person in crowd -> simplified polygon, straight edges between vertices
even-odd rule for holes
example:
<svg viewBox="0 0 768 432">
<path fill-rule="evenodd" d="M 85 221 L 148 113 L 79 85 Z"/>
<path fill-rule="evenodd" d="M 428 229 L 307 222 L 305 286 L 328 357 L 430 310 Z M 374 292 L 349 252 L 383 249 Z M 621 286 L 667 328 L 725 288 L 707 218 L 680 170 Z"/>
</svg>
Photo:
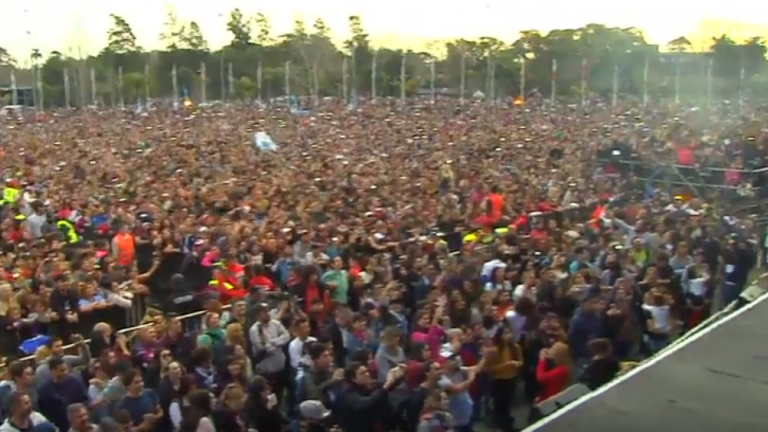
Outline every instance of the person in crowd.
<svg viewBox="0 0 768 432">
<path fill-rule="evenodd" d="M 272 432 L 282 432 L 284 422 L 282 415 L 279 410 L 277 397 L 273 392 L 269 384 L 268 380 L 261 376 L 257 376 L 252 380 L 247 391 L 246 407 L 247 425 L 253 429 L 258 428 L 265 431 Z"/>
<path fill-rule="evenodd" d="M 246 432 L 247 428 L 243 412 L 246 398 L 246 394 L 243 388 L 238 384 L 229 384 L 223 390 L 220 396 L 220 403 L 214 410 L 211 417 L 216 430 L 239 432 Z"/>
<path fill-rule="evenodd" d="M 308 400 L 318 400 L 326 406 L 330 406 L 333 400 L 340 389 L 340 385 L 345 373 L 341 368 L 333 369 L 333 360 L 332 355 L 325 345 L 316 342 L 310 344 L 306 350 L 308 356 L 310 361 L 308 365 L 302 369 L 297 378 L 296 387 L 296 398 L 298 403 Z"/>
<path fill-rule="evenodd" d="M 209 392 L 204 390 L 194 390 L 187 395 L 184 413 L 179 411 L 172 414 L 173 423 L 178 428 L 179 432 L 215 432 L 216 429 L 211 418 L 213 410 L 213 400 Z"/>
<path fill-rule="evenodd" d="M 416 429 L 417 432 L 429 432 L 444 431 L 453 429 L 454 420 L 451 414 L 448 410 L 448 397 L 443 391 L 433 390 L 425 399 L 418 425 Z"/>
<path fill-rule="evenodd" d="M 402 335 L 400 329 L 396 327 L 387 327 L 382 332 L 380 338 L 380 344 L 374 358 L 375 363 L 378 376 L 378 380 L 383 382 L 391 369 L 405 365 L 407 359 L 402 344 Z"/>
<path fill-rule="evenodd" d="M 64 353 L 64 342 L 61 338 L 53 337 L 49 344 L 51 356 L 39 363 L 35 371 L 35 383 L 39 386 L 48 381 L 51 376 L 51 371 L 49 368 L 49 360 L 54 357 L 62 359 L 70 370 L 76 367 L 87 365 L 90 360 L 90 352 L 81 335 L 73 335 L 73 340 L 77 344 L 80 355 L 69 355 Z"/>
<path fill-rule="evenodd" d="M 144 388 L 144 381 L 139 371 L 135 369 L 131 369 L 122 376 L 122 381 L 128 392 L 121 399 L 116 402 L 115 409 L 121 409 L 127 411 L 131 419 L 132 426 L 144 429 L 153 429 L 163 417 L 163 413 L 156 393 L 152 390 Z"/>
<path fill-rule="evenodd" d="M 206 347 L 200 347 L 195 350 L 192 355 L 192 363 L 193 367 L 192 374 L 195 378 L 197 388 L 206 389 L 215 393 L 217 392 L 217 379 L 216 381 L 217 370 L 214 364 L 210 349 Z"/>
<path fill-rule="evenodd" d="M 537 401 L 542 402 L 562 392 L 570 385 L 574 373 L 574 369 L 569 348 L 565 343 L 560 342 L 556 342 L 552 347 L 541 351 L 539 360 L 536 369 L 536 375 L 539 385 L 539 392 L 537 396 Z"/>
<path fill-rule="evenodd" d="M 0 382 L 0 415 L 10 412 L 10 408 L 8 404 L 10 395 L 15 392 L 23 394 L 28 396 L 34 410 L 38 409 L 38 393 L 34 381 L 34 370 L 30 365 L 20 361 L 15 361 L 9 366 L 8 373 L 11 379 Z"/>
<path fill-rule="evenodd" d="M 523 366 L 523 359 L 522 352 L 516 341 L 516 337 L 508 324 L 502 324 L 496 328 L 492 340 L 492 346 L 485 355 L 489 355 L 486 367 L 491 384 L 491 399 L 495 419 L 496 429 L 503 431 L 509 431 L 514 430 L 515 418 L 510 415 L 510 410 L 513 404 L 517 387 L 516 384 L 518 375 Z"/>
<path fill-rule="evenodd" d="M 344 432 L 358 432 L 376 430 L 377 425 L 381 425 L 384 419 L 376 413 L 387 412 L 387 396 L 400 382 L 404 374 L 403 368 L 399 367 L 391 369 L 381 387 L 376 386 L 368 369 L 362 364 L 353 362 L 347 365 L 343 372 L 347 387 L 345 391 L 341 393 L 335 403 L 338 411 L 338 423 Z"/>
<path fill-rule="evenodd" d="M 88 380 L 88 403 L 87 407 L 95 421 L 99 421 L 108 415 L 108 406 L 111 401 L 109 398 L 103 397 L 110 379 L 111 365 L 107 362 L 101 359 L 97 359 L 92 362 L 92 369 L 93 377 Z"/>
<path fill-rule="evenodd" d="M 311 328 L 309 320 L 306 318 L 297 318 L 293 324 L 293 335 L 295 336 L 288 345 L 289 362 L 293 371 L 297 371 L 300 367 L 300 363 L 305 356 L 306 351 L 305 347 L 317 341 L 317 338 L 310 336 Z"/>
<path fill-rule="evenodd" d="M 170 408 L 171 404 L 182 399 L 182 393 L 188 390 L 182 387 L 185 372 L 181 364 L 173 360 L 168 363 L 164 370 L 162 378 L 157 389 L 157 393 L 159 405 L 163 412 L 163 417 L 158 423 L 158 428 L 163 430 L 168 429 L 175 429 L 179 424 L 173 425 L 171 421 Z"/>
<path fill-rule="evenodd" d="M 204 319 L 205 330 L 197 337 L 197 347 L 207 347 L 214 351 L 226 342 L 226 333 L 224 329 L 221 325 L 220 314 L 216 312 L 209 312 Z"/>
<path fill-rule="evenodd" d="M 67 413 L 70 425 L 70 431 L 75 432 L 100 432 L 99 427 L 91 422 L 88 410 L 86 404 L 77 403 L 67 406 Z"/>
<path fill-rule="evenodd" d="M 51 377 L 38 388 L 38 404 L 40 412 L 48 419 L 60 430 L 68 430 L 70 425 L 67 413 L 67 407 L 72 404 L 88 402 L 88 396 L 87 391 L 81 379 L 70 374 L 65 360 L 60 357 L 53 357 L 48 360 L 48 366 Z"/>
<path fill-rule="evenodd" d="M 260 305 L 255 311 L 257 321 L 249 331 L 249 336 L 254 353 L 254 366 L 263 377 L 267 378 L 276 394 L 280 394 L 285 387 L 285 368 L 286 358 L 283 348 L 290 342 L 290 334 L 279 321 L 271 319 L 266 305 Z"/>
<path fill-rule="evenodd" d="M 319 401 L 315 400 L 304 400 L 299 406 L 299 411 L 301 420 L 300 427 L 300 432 L 328 432 L 327 422 L 332 413 Z"/>
<path fill-rule="evenodd" d="M 0 432 L 23 432 L 27 431 L 42 432 L 54 432 L 57 430 L 55 425 L 48 420 L 44 415 L 34 410 L 31 401 L 27 395 L 17 392 L 13 392 L 9 395 L 8 402 L 8 414 L 3 422 L 0 426 Z"/>
<path fill-rule="evenodd" d="M 611 344 L 608 339 L 595 339 L 590 342 L 590 350 L 593 354 L 591 361 L 586 368 L 581 374 L 579 381 L 588 387 L 593 390 L 602 386 L 614 379 L 621 370 L 621 364 L 613 355 Z"/>
<path fill-rule="evenodd" d="M 172 317 L 166 320 L 166 327 L 164 335 L 160 338 L 160 345 L 169 350 L 173 359 L 180 361 L 183 365 L 187 367 L 191 366 L 191 355 L 194 350 L 195 342 L 193 338 L 183 332 L 181 321 L 174 317 Z"/>
</svg>

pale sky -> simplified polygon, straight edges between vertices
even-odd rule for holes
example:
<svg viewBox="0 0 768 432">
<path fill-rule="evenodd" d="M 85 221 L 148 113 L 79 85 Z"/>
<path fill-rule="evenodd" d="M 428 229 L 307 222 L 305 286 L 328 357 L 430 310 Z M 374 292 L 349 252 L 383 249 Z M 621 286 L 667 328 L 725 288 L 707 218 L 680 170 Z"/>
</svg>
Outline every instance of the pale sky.
<svg viewBox="0 0 768 432">
<path fill-rule="evenodd" d="M 336 39 L 347 37 L 347 17 L 354 14 L 361 16 L 365 27 L 376 44 L 421 47 L 429 40 L 445 40 L 461 37 L 493 36 L 507 41 L 513 41 L 521 30 L 534 29 L 574 28 L 593 22 L 622 27 L 635 26 L 643 30 L 650 42 L 664 44 L 680 35 L 690 35 L 704 20 L 720 20 L 750 24 L 768 15 L 768 3 L 752 0 L 730 0 L 726 2 L 682 0 L 648 0 L 644 2 L 617 2 L 613 0 L 541 0 L 525 1 L 482 0 L 469 3 L 455 0 L 398 0 L 376 1 L 342 0 L 300 0 L 271 2 L 234 0 L 134 0 L 117 3 L 93 0 L 25 0 L 1 6 L 2 24 L 0 28 L 0 45 L 21 60 L 34 47 L 46 54 L 53 50 L 77 54 L 78 46 L 86 53 L 96 52 L 104 46 L 110 22 L 109 14 L 114 13 L 123 17 L 132 25 L 140 45 L 146 48 L 161 48 L 158 36 L 163 30 L 167 10 L 174 7 L 181 21 L 194 20 L 199 23 L 211 47 L 219 47 L 229 42 L 230 36 L 225 29 L 228 12 L 238 6 L 246 15 L 262 12 L 270 16 L 275 35 L 289 32 L 294 18 L 301 17 L 309 24 L 321 16 L 331 28 Z M 712 33 L 733 32 L 731 24 Z"/>
</svg>

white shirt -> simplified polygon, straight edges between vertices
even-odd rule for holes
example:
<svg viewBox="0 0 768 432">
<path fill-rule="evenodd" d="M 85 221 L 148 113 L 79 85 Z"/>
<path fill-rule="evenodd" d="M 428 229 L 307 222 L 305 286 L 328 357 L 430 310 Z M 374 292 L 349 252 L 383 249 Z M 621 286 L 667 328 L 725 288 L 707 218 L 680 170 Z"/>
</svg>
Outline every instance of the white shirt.
<svg viewBox="0 0 768 432">
<path fill-rule="evenodd" d="M 535 286 L 528 288 L 523 284 L 519 284 L 521 285 L 516 286 L 512 294 L 513 301 L 516 301 L 523 297 L 528 297 L 535 301 L 535 292 L 536 288 Z"/>
<path fill-rule="evenodd" d="M 663 306 L 655 306 L 646 304 L 642 304 L 642 309 L 649 312 L 651 316 L 656 329 L 662 332 L 667 332 L 670 328 L 670 307 L 665 305 Z"/>
<path fill-rule="evenodd" d="M 288 351 L 290 363 L 291 367 L 295 370 L 299 368 L 299 364 L 304 355 L 303 349 L 305 344 L 308 343 L 314 342 L 317 340 L 315 338 L 310 336 L 304 341 L 300 340 L 299 338 L 295 338 L 289 343 L 288 347 Z"/>
</svg>

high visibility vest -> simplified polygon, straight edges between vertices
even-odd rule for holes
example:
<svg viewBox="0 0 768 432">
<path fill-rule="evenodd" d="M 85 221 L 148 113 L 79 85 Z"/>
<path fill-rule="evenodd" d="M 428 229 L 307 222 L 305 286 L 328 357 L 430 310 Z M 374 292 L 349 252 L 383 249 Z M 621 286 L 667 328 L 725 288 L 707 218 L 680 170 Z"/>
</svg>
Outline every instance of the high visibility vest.
<svg viewBox="0 0 768 432">
<path fill-rule="evenodd" d="M 2 204 L 14 204 L 18 200 L 21 193 L 19 189 L 7 186 L 3 190 Z"/>
<path fill-rule="evenodd" d="M 502 227 L 494 229 L 494 233 L 499 236 L 503 236 L 507 234 L 509 232 L 509 228 L 505 227 Z"/>
<path fill-rule="evenodd" d="M 474 233 L 470 233 L 463 236 L 463 243 L 467 244 L 468 243 L 473 243 L 478 240 L 478 236 Z"/>
<path fill-rule="evenodd" d="M 208 285 L 211 286 L 218 287 L 220 284 L 218 280 L 217 279 L 213 279 L 209 281 Z M 228 289 L 226 290 L 231 290 L 235 288 L 235 286 L 225 281 L 224 284 L 224 288 Z"/>
<path fill-rule="evenodd" d="M 68 244 L 72 244 L 79 243 L 80 239 L 75 227 L 70 221 L 66 220 L 59 220 L 57 223 L 57 227 L 65 237 Z"/>
<path fill-rule="evenodd" d="M 123 266 L 128 266 L 133 263 L 135 255 L 135 241 L 133 235 L 125 233 L 127 234 L 119 234 L 113 239 L 117 244 L 117 250 L 118 248 L 116 263 Z"/>
</svg>

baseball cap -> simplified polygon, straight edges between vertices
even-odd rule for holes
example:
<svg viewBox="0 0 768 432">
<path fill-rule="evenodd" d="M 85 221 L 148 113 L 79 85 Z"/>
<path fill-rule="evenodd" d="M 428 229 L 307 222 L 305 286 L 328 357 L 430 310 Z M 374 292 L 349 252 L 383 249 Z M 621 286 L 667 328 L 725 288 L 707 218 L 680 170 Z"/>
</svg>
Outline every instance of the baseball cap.
<svg viewBox="0 0 768 432">
<path fill-rule="evenodd" d="M 300 413 L 302 418 L 312 420 L 322 420 L 327 418 L 331 413 L 320 401 L 314 400 L 309 400 L 302 402 L 299 406 Z"/>
</svg>

